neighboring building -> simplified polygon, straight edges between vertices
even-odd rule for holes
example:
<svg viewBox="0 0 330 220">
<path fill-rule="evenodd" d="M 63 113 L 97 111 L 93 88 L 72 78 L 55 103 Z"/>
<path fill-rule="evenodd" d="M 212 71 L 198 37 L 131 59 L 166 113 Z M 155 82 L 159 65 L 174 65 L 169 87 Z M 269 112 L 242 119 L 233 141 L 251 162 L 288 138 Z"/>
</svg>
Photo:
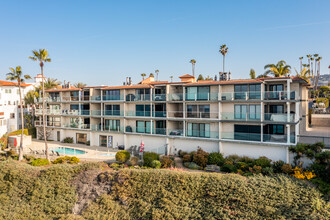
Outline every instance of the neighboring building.
<svg viewBox="0 0 330 220">
<path fill-rule="evenodd" d="M 20 107 L 20 102 L 19 89 L 17 83 L 5 81 L 0 81 L 0 137 L 6 133 L 12 132 L 21 128 Z M 26 93 L 34 88 L 32 84 L 23 83 L 21 89 L 22 87 L 22 97 L 24 97 Z M 25 112 L 28 109 L 24 109 Z"/>
<path fill-rule="evenodd" d="M 194 151 L 199 147 L 209 152 L 220 152 L 226 155 L 236 154 L 253 157 L 266 156 L 274 160 L 289 160 L 288 146 L 297 144 L 300 130 L 306 130 L 307 87 L 309 83 L 298 77 L 284 77 L 238 80 L 227 80 L 226 75 L 219 76 L 222 81 L 209 80 L 196 82 L 194 77 L 189 75 L 180 76 L 181 82 L 154 81 L 153 77 L 148 78 L 136 85 L 132 85 L 130 79 L 121 86 L 108 86 L 77 88 L 67 88 L 48 90 L 47 124 L 53 140 L 62 141 L 67 137 L 73 137 L 75 143 L 89 143 L 98 146 L 111 147 L 122 145 L 127 149 L 134 145 L 140 146 L 142 138 L 145 145 L 145 151 L 155 151 L 172 154 L 179 150 L 188 151 Z M 36 109 L 40 119 L 36 122 L 37 130 L 42 129 L 42 109 Z"/>
</svg>

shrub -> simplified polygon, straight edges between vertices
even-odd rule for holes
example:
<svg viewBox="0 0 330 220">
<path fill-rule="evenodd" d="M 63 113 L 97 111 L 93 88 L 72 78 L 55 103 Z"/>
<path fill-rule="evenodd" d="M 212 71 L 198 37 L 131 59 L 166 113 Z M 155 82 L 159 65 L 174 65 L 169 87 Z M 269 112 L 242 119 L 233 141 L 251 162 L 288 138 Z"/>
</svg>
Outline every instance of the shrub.
<svg viewBox="0 0 330 220">
<path fill-rule="evenodd" d="M 29 164 L 33 166 L 43 166 L 48 165 L 50 164 L 48 160 L 47 159 L 43 159 L 39 158 L 38 159 L 31 161 Z"/>
<path fill-rule="evenodd" d="M 194 162 L 190 162 L 188 165 L 189 170 L 190 169 L 197 170 L 201 169 L 201 167 L 195 163 Z"/>
<path fill-rule="evenodd" d="M 260 166 L 254 165 L 251 169 L 251 166 L 249 169 L 250 173 L 255 174 L 260 174 L 262 171 L 262 167 Z"/>
<path fill-rule="evenodd" d="M 167 156 L 162 156 L 160 159 L 160 161 L 162 165 L 163 168 L 166 168 L 175 167 L 175 162 L 173 157 Z"/>
<path fill-rule="evenodd" d="M 1 150 L 3 150 L 7 148 L 8 142 L 8 135 L 6 134 L 2 136 L 0 140 Z"/>
<path fill-rule="evenodd" d="M 73 137 L 68 137 L 64 138 L 63 142 L 66 143 L 73 143 Z"/>
<path fill-rule="evenodd" d="M 189 154 L 187 152 L 180 150 L 178 152 L 178 156 L 182 158 L 184 157 L 182 156 Z"/>
<path fill-rule="evenodd" d="M 130 158 L 130 163 L 133 167 L 134 166 L 138 165 L 139 158 L 134 156 Z"/>
<path fill-rule="evenodd" d="M 273 168 L 269 167 L 265 167 L 263 168 L 262 168 L 261 172 L 263 173 L 261 174 L 268 175 L 273 175 L 274 173 Z"/>
<path fill-rule="evenodd" d="M 286 174 L 291 174 L 292 172 L 292 168 L 290 164 L 284 164 L 281 168 L 282 172 Z"/>
<path fill-rule="evenodd" d="M 191 162 L 192 160 L 192 156 L 189 154 L 187 154 L 183 156 L 183 163 L 187 162 Z"/>
<path fill-rule="evenodd" d="M 217 152 L 212 152 L 214 153 L 210 153 L 208 156 L 208 160 L 207 163 L 211 165 L 219 165 L 219 166 L 223 165 L 224 161 L 224 158 L 222 154 Z"/>
<path fill-rule="evenodd" d="M 258 166 L 261 166 L 263 168 L 267 167 L 271 167 L 271 160 L 268 158 L 264 156 L 262 156 L 255 160 L 255 164 Z"/>
<path fill-rule="evenodd" d="M 21 135 L 22 129 L 18 129 L 20 130 L 14 131 L 9 133 L 8 136 L 10 136 Z M 23 132 L 23 134 L 27 136 L 28 134 L 29 136 L 28 129 L 24 129 Z"/>
<path fill-rule="evenodd" d="M 110 168 L 117 169 L 121 168 L 119 167 L 121 166 L 117 163 L 112 163 L 110 166 Z"/>
<path fill-rule="evenodd" d="M 17 152 L 13 150 L 9 150 L 11 151 L 7 151 L 7 157 L 11 157 L 14 158 L 18 156 Z"/>
<path fill-rule="evenodd" d="M 151 163 L 151 167 L 156 168 L 154 169 L 159 169 L 161 166 L 162 165 L 160 161 L 158 160 L 153 160 Z"/>
<path fill-rule="evenodd" d="M 220 169 L 221 171 L 231 173 L 236 173 L 237 171 L 237 167 L 236 169 L 235 165 L 231 164 L 224 164 Z"/>
<path fill-rule="evenodd" d="M 226 160 L 231 161 L 234 163 L 239 161 L 240 159 L 241 158 L 237 155 L 230 155 L 226 157 Z"/>
<path fill-rule="evenodd" d="M 52 163 L 55 164 L 61 164 L 65 163 L 76 164 L 80 162 L 80 159 L 74 156 L 73 157 L 67 156 L 63 157 L 59 157 L 55 159 Z"/>
<path fill-rule="evenodd" d="M 238 160 L 239 162 L 243 162 L 251 166 L 253 166 L 255 162 L 255 159 L 249 158 L 251 157 L 244 156 L 242 158 L 241 156 Z"/>
<path fill-rule="evenodd" d="M 36 138 L 36 128 L 34 127 L 32 128 L 28 128 L 28 134 L 32 136 L 32 138 Z"/>
<path fill-rule="evenodd" d="M 285 163 L 284 161 L 280 160 L 279 161 L 275 161 L 272 165 L 273 171 L 276 173 L 282 173 L 282 167 Z"/>
<path fill-rule="evenodd" d="M 128 151 L 124 150 L 120 151 L 118 151 L 115 156 L 117 162 L 118 161 L 124 163 L 130 159 L 130 153 Z"/>
<path fill-rule="evenodd" d="M 203 150 L 202 149 L 198 149 L 196 153 L 193 156 L 193 162 L 194 162 L 198 165 L 203 168 L 207 165 L 208 157 L 209 154 Z"/>
<path fill-rule="evenodd" d="M 34 160 L 35 160 L 37 159 L 33 156 L 29 156 L 25 155 L 23 156 L 26 160 L 26 161 L 30 162 Z"/>
<path fill-rule="evenodd" d="M 144 166 L 151 167 L 151 165 L 152 161 L 157 160 L 159 160 L 159 154 L 152 152 L 145 152 L 143 155 L 143 160 L 144 160 L 143 162 Z"/>
</svg>

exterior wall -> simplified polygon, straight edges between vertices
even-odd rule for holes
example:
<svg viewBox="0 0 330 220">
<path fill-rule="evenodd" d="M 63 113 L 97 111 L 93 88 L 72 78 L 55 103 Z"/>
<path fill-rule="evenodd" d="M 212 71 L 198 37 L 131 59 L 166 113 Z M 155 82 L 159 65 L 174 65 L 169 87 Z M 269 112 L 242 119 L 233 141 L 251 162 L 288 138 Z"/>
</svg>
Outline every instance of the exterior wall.
<svg viewBox="0 0 330 220">
<path fill-rule="evenodd" d="M 204 150 L 211 153 L 212 152 L 219 152 L 219 142 L 217 141 L 209 141 L 197 140 L 193 140 L 185 138 L 169 138 L 169 150 L 172 154 L 176 153 L 180 150 L 184 151 L 189 152 L 195 151 L 200 147 Z"/>
</svg>

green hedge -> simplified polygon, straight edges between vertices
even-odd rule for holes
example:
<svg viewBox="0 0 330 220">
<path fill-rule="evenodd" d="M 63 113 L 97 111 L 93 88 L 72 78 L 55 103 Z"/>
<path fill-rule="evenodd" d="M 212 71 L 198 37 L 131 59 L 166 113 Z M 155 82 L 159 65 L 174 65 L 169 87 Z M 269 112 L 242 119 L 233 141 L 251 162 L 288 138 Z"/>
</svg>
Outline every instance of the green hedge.
<svg viewBox="0 0 330 220">
<path fill-rule="evenodd" d="M 9 133 L 8 136 L 10 136 L 21 135 L 22 129 L 20 129 Z M 24 135 L 29 135 L 29 133 L 28 129 L 24 129 L 23 132 Z"/>
</svg>

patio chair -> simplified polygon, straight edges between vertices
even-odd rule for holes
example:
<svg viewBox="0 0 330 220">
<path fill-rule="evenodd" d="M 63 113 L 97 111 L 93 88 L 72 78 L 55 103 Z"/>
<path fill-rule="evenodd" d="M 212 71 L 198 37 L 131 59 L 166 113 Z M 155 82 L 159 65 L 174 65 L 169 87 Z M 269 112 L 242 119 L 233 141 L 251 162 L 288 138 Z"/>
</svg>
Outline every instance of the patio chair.
<svg viewBox="0 0 330 220">
<path fill-rule="evenodd" d="M 29 147 L 30 153 L 35 154 L 36 154 L 35 151 L 30 148 Z"/>
<path fill-rule="evenodd" d="M 59 152 L 55 152 L 56 154 L 56 156 L 60 156 Z"/>
</svg>

